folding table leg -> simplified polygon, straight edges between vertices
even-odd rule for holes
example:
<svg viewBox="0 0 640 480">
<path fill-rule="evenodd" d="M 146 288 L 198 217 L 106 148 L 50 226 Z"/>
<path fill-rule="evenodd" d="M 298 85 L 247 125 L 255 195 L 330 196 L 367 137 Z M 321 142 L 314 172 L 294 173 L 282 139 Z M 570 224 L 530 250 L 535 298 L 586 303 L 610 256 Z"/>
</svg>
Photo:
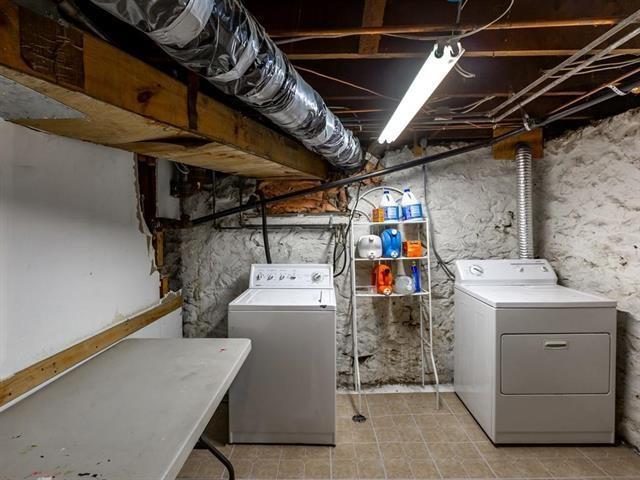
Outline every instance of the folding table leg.
<svg viewBox="0 0 640 480">
<path fill-rule="evenodd" d="M 235 480 L 235 474 L 233 466 L 229 459 L 221 452 L 216 448 L 211 440 L 204 435 L 200 436 L 200 440 L 209 451 L 224 465 L 227 470 L 229 474 L 229 480 Z"/>
</svg>

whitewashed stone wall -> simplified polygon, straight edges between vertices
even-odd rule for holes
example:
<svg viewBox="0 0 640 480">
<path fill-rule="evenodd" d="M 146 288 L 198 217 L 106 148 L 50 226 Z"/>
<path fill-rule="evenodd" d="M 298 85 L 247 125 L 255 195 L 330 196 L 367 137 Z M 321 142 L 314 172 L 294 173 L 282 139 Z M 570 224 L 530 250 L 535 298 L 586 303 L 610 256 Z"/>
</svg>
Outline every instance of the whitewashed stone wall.
<svg viewBox="0 0 640 480">
<path fill-rule="evenodd" d="M 535 205 L 537 254 L 548 259 L 552 263 L 564 285 L 601 294 L 618 301 L 618 369 L 617 374 L 618 432 L 636 446 L 640 446 L 640 141 L 640 110 L 635 110 L 617 116 L 550 142 L 545 146 L 545 159 L 537 162 L 535 170 Z"/>
<path fill-rule="evenodd" d="M 536 255 L 550 260 L 564 285 L 602 294 L 618 301 L 618 432 L 636 446 L 640 446 L 640 111 L 626 113 L 551 141 L 545 147 L 545 159 L 534 161 Z M 437 250 L 448 264 L 459 258 L 507 258 L 516 256 L 514 165 L 493 160 L 488 149 L 437 163 L 429 166 L 427 203 L 431 212 Z M 185 297 L 184 334 L 190 337 L 224 335 L 226 331 L 226 306 L 247 287 L 250 263 L 265 261 L 260 230 L 217 230 L 207 225 L 183 233 L 173 253 Z M 419 381 L 418 315 L 410 300 L 392 300 L 382 299 L 363 304 L 360 326 L 361 376 L 365 384 L 412 383 Z M 334 246 L 331 232 L 297 228 L 270 231 L 273 260 L 277 262 L 329 262 Z M 441 271 L 434 266 L 434 309 L 436 357 L 443 382 L 452 381 L 453 311 L 452 285 Z M 340 385 L 351 385 L 351 347 L 348 278 L 343 275 L 336 283 L 338 295 L 338 371 Z M 408 185 L 422 198 L 422 178 L 420 168 L 387 176 L 383 182 L 399 188 Z M 236 178 L 225 179 L 219 189 L 218 209 L 237 204 Z M 211 212 L 211 199 L 202 194 L 185 203 L 184 210 L 194 216 Z M 390 165 L 413 158 L 409 149 L 387 154 L 383 163 Z M 444 147 L 433 147 L 428 153 L 440 152 Z"/>
<path fill-rule="evenodd" d="M 453 260 L 460 258 L 507 258 L 516 254 L 514 216 L 516 194 L 513 163 L 492 160 L 489 149 L 428 166 L 427 202 L 432 215 L 436 246 L 443 259 L 453 268 Z M 184 335 L 191 337 L 222 335 L 226 333 L 227 304 L 247 287 L 250 264 L 265 261 L 261 232 L 255 229 L 218 230 L 206 225 L 182 233 L 180 249 L 180 275 L 185 299 L 184 314 Z M 360 304 L 359 322 L 361 377 L 364 384 L 414 383 L 420 380 L 420 356 L 418 331 L 419 313 L 414 299 L 364 299 Z M 296 228 L 284 230 L 271 229 L 269 235 L 274 262 L 331 262 L 334 240 L 332 232 Z M 434 267 L 434 322 L 435 352 L 442 382 L 452 381 L 453 313 L 453 287 L 442 271 Z M 348 311 L 350 299 L 349 277 L 343 274 L 336 282 L 338 301 L 338 371 L 340 385 L 351 385 L 351 326 Z M 409 185 L 419 198 L 423 197 L 422 170 L 418 168 L 388 176 L 383 182 L 399 189 Z M 227 178 L 218 187 L 217 209 L 237 205 L 236 178 Z M 184 203 L 185 211 L 194 217 L 211 211 L 210 195 L 202 194 Z M 388 166 L 414 158 L 408 149 L 387 154 L 383 163 Z M 443 151 L 444 147 L 433 147 L 428 153 Z M 225 225 L 238 225 L 233 221 Z"/>
</svg>

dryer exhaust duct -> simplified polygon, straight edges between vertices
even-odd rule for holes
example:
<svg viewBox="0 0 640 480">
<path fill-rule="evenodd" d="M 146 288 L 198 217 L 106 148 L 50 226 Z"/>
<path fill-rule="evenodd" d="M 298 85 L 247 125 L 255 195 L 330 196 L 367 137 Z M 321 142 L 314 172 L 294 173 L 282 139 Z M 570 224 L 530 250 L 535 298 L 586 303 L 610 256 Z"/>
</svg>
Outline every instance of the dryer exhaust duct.
<svg viewBox="0 0 640 480">
<path fill-rule="evenodd" d="M 364 165 L 364 155 L 358 141 L 353 135 L 328 108 L 318 93 L 306 83 L 260 25 L 238 0 L 91 0 L 94 4 L 145 33 L 179 63 L 200 75 L 226 94 L 233 95 L 268 118 L 281 128 L 302 142 L 306 147 L 322 156 L 339 169 L 358 169 Z"/>
<path fill-rule="evenodd" d="M 521 143 L 516 146 L 516 154 L 515 158 L 516 164 L 517 188 L 517 221 L 518 251 L 520 259 L 534 259 L 533 236 L 532 201 L 532 156 L 531 149 L 528 144 Z"/>
</svg>

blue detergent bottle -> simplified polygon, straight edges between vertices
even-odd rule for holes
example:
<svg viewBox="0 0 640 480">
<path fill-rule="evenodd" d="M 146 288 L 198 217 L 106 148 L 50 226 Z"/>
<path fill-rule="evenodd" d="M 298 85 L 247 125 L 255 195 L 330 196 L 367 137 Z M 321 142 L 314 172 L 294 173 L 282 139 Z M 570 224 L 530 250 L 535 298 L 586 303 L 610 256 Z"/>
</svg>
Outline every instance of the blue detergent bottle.
<svg viewBox="0 0 640 480">
<path fill-rule="evenodd" d="M 381 235 L 382 245 L 382 256 L 386 258 L 396 258 L 400 257 L 402 249 L 402 240 L 400 231 L 394 228 L 390 228 L 383 231 Z"/>
</svg>

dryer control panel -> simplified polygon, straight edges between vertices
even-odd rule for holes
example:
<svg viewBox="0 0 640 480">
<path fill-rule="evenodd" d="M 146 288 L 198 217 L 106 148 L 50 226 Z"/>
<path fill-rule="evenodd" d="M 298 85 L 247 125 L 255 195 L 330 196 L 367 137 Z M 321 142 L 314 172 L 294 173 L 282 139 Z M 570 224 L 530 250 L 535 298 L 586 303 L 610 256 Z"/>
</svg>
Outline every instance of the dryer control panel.
<svg viewBox="0 0 640 480">
<path fill-rule="evenodd" d="M 456 283 L 466 285 L 552 285 L 557 283 L 557 277 L 549 262 L 543 259 L 516 259 L 512 260 L 456 260 Z"/>
<path fill-rule="evenodd" d="M 253 264 L 251 268 L 250 288 L 286 288 L 299 289 L 304 288 L 333 289 L 333 270 L 331 265 L 325 264 Z"/>
</svg>

